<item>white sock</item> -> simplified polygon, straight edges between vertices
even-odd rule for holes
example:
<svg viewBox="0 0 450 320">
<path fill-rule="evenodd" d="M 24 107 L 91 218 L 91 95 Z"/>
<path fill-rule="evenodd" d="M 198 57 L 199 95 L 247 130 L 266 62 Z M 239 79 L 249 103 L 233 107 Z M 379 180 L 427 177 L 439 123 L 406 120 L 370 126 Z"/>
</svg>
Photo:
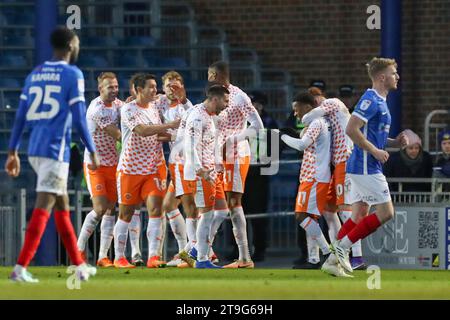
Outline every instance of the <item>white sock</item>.
<svg viewBox="0 0 450 320">
<path fill-rule="evenodd" d="M 98 260 L 100 260 L 106 257 L 108 252 L 110 248 L 113 237 L 115 220 L 115 216 L 111 216 L 105 214 L 102 219 L 102 221 L 100 227 L 101 232 L 100 235 L 100 246 Z"/>
<path fill-rule="evenodd" d="M 114 238 L 115 256 L 115 260 L 117 260 L 125 256 L 125 251 L 127 240 L 129 223 L 125 221 L 124 221 L 119 218 L 116 223 L 114 229 Z"/>
<path fill-rule="evenodd" d="M 176 240 L 178 244 L 178 251 L 179 251 L 183 250 L 187 243 L 186 227 L 186 223 L 182 215 L 179 210 L 180 209 L 176 209 L 166 214 L 170 224 L 173 233 Z"/>
<path fill-rule="evenodd" d="M 329 247 L 329 245 L 326 240 L 322 232 L 318 223 L 314 220 L 309 217 L 307 217 L 300 225 L 312 239 L 313 239 L 318 242 L 317 243 L 322 251 L 323 254 L 327 254 L 330 252 Z"/>
<path fill-rule="evenodd" d="M 329 213 L 323 215 L 327 223 L 330 240 L 333 244 L 337 239 L 337 235 L 341 227 L 341 224 L 339 219 L 336 213 Z"/>
<path fill-rule="evenodd" d="M 162 237 L 162 221 L 161 217 L 149 217 L 147 228 L 148 250 L 148 258 L 150 258 L 154 256 L 159 255 L 159 251 L 161 243 Z"/>
<path fill-rule="evenodd" d="M 349 236 L 346 236 L 340 240 L 339 243 L 340 246 L 345 249 L 349 249 L 353 244 L 349 238 L 347 237 Z"/>
<path fill-rule="evenodd" d="M 316 240 L 314 239 L 309 235 L 307 235 L 306 238 L 307 242 L 308 254 L 308 262 L 315 264 L 317 264 L 319 261 L 320 263 L 319 247 Z"/>
<path fill-rule="evenodd" d="M 166 237 L 167 223 L 167 219 L 165 215 L 164 214 L 161 218 L 161 239 L 158 246 L 157 255 L 161 257 L 163 257 L 163 250 L 165 242 Z"/>
<path fill-rule="evenodd" d="M 197 228 L 197 247 L 198 253 L 197 257 L 198 261 L 204 261 L 208 260 L 209 256 L 208 254 L 210 245 L 209 236 L 212 221 L 214 214 L 212 210 L 199 215 L 200 217 Z"/>
<path fill-rule="evenodd" d="M 188 240 L 188 242 L 185 248 L 185 251 L 189 252 L 190 249 L 194 247 L 197 241 L 196 233 L 197 231 L 198 220 L 197 218 L 193 218 L 187 217 L 186 220 L 186 229 Z"/>
<path fill-rule="evenodd" d="M 85 251 L 85 249 L 87 242 L 89 238 L 95 230 L 98 223 L 99 223 L 100 219 L 100 218 L 97 213 L 93 210 L 89 212 L 89 213 L 86 217 L 83 223 L 79 236 L 77 244 L 79 252 L 80 251 Z"/>
<path fill-rule="evenodd" d="M 132 251 L 132 257 L 133 257 L 137 254 L 141 255 L 140 244 L 141 222 L 141 217 L 140 210 L 135 210 L 132 218 L 129 225 L 129 229 L 130 243 Z"/>
<path fill-rule="evenodd" d="M 228 209 L 224 209 L 220 210 L 215 210 L 210 232 L 209 237 L 211 244 L 212 245 L 213 245 L 216 234 L 221 225 L 228 215 L 229 211 Z"/>
<path fill-rule="evenodd" d="M 243 209 L 242 207 L 236 207 L 231 210 L 231 219 L 233 227 L 233 231 L 238 248 L 239 252 L 239 260 L 251 260 L 248 243 L 247 233 L 246 226 L 246 221 Z"/>
<path fill-rule="evenodd" d="M 353 244 L 351 248 L 354 257 L 362 257 L 362 251 L 361 240 L 359 240 Z M 344 224 L 348 219 L 350 219 L 352 215 L 352 211 L 350 210 L 344 210 L 340 212 L 339 213 L 341 218 Z"/>
</svg>

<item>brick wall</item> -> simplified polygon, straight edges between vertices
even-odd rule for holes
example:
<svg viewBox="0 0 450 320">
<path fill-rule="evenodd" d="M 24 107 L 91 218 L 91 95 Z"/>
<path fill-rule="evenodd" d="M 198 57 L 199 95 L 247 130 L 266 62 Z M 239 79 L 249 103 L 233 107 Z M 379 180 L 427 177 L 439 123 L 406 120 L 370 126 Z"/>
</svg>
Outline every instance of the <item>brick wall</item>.
<svg viewBox="0 0 450 320">
<path fill-rule="evenodd" d="M 314 77 L 325 80 L 329 89 L 336 92 L 340 84 L 350 83 L 354 85 L 359 95 L 371 84 L 365 73 L 364 63 L 380 52 L 380 30 L 367 30 L 366 21 L 369 16 L 366 12 L 367 7 L 373 4 L 380 5 L 380 0 L 339 0 L 333 1 L 313 0 L 188 0 L 194 8 L 200 22 L 223 27 L 227 34 L 228 40 L 233 46 L 250 47 L 256 49 L 264 65 L 281 68 L 290 71 L 294 78 L 296 86 L 305 87 Z M 403 65 L 401 77 L 403 92 L 403 128 L 409 127 L 422 133 L 424 119 L 429 110 L 449 108 L 450 74 L 450 39 L 448 31 L 450 27 L 450 2 L 443 0 L 404 0 L 403 5 Z"/>
</svg>

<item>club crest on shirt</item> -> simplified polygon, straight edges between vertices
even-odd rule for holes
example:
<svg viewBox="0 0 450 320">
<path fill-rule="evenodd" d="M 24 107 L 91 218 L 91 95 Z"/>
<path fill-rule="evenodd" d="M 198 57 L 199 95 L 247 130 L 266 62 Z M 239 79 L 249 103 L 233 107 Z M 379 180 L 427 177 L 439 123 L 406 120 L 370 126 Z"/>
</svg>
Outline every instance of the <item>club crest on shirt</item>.
<svg viewBox="0 0 450 320">
<path fill-rule="evenodd" d="M 360 109 L 363 110 L 367 110 L 371 103 L 371 101 L 369 100 L 363 100 L 360 105 Z"/>
</svg>

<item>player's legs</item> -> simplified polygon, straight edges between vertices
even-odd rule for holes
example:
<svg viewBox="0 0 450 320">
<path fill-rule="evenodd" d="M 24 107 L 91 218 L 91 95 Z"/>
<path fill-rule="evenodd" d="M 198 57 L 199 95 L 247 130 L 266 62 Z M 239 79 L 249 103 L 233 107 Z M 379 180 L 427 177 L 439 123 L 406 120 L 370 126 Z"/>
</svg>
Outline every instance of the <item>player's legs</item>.
<svg viewBox="0 0 450 320">
<path fill-rule="evenodd" d="M 214 214 L 214 210 L 216 187 L 215 183 L 211 183 L 203 179 L 196 181 L 197 187 L 195 197 L 196 207 L 197 205 L 200 217 L 198 223 L 196 236 L 197 240 L 197 251 L 198 249 L 197 261 L 195 264 L 195 268 L 221 268 L 211 263 L 209 259 L 209 252 L 210 246 L 209 235 Z"/>
<path fill-rule="evenodd" d="M 322 213 L 322 215 L 327 223 L 330 241 L 332 242 L 336 241 L 338 231 L 341 227 L 340 221 L 337 215 L 338 207 L 338 195 L 343 195 L 343 189 L 339 184 L 339 166 L 336 166 L 331 179 L 327 196 L 327 203 L 325 209 Z"/>
<path fill-rule="evenodd" d="M 142 225 L 141 218 L 141 210 L 142 204 L 135 205 L 133 216 L 129 225 L 129 232 L 130 242 L 132 254 L 132 264 L 138 266 L 143 266 L 144 264 L 140 247 L 141 223 Z"/>
<path fill-rule="evenodd" d="M 166 267 L 166 262 L 162 261 L 160 251 L 162 251 L 163 227 L 162 225 L 163 221 L 162 203 L 166 192 L 166 184 L 167 170 L 165 164 L 158 166 L 157 173 L 150 175 L 145 182 L 141 191 L 141 197 L 146 200 L 146 204 L 149 216 L 147 228 L 148 254 L 147 267 L 152 268 Z"/>
<path fill-rule="evenodd" d="M 114 212 L 115 212 L 116 202 L 107 201 L 106 206 L 107 209 L 104 212 L 100 226 L 100 245 L 98 257 L 97 261 L 97 265 L 105 267 L 113 266 L 108 256 L 108 252 L 110 248 L 113 238 L 113 234 L 115 222 L 115 216 Z"/>
<path fill-rule="evenodd" d="M 119 216 L 115 224 L 113 232 L 114 236 L 114 249 L 115 253 L 114 262 L 114 266 L 117 268 L 134 268 L 135 266 L 129 263 L 125 256 L 126 243 L 127 243 L 129 225 L 132 218 L 134 212 L 135 204 L 125 204 L 119 203 Z"/>
<path fill-rule="evenodd" d="M 134 214 L 135 209 L 142 201 L 140 193 L 142 187 L 146 180 L 147 176 L 133 175 L 128 175 L 118 172 L 117 177 L 118 200 L 119 204 L 119 216 L 114 227 L 114 240 L 115 254 L 114 265 L 118 268 L 134 268 L 135 266 L 130 264 L 125 257 L 125 251 L 128 235 L 129 226 Z"/>
<path fill-rule="evenodd" d="M 160 196 L 148 196 L 146 200 L 146 204 L 149 216 L 147 228 L 148 252 L 148 258 L 147 267 L 161 267 L 165 266 L 165 262 L 161 261 L 161 257 L 159 255 L 159 248 L 161 244 L 162 238 L 162 204 L 163 198 Z M 149 262 L 154 260 L 155 264 Z"/>
<path fill-rule="evenodd" d="M 317 248 L 314 247 L 317 245 L 325 256 L 329 255 L 330 251 L 328 242 L 323 234 L 318 221 L 320 214 L 324 212 L 327 199 L 327 195 L 329 188 L 329 183 L 321 183 L 314 181 L 309 182 L 303 182 L 300 184 L 296 200 L 295 212 L 297 221 L 305 231 L 307 236 L 306 239 L 309 252 L 317 252 Z M 308 257 L 308 261 L 303 266 L 299 266 L 295 268 L 304 268 L 315 269 L 321 267 L 314 255 Z"/>
<path fill-rule="evenodd" d="M 25 234 L 25 241 L 18 258 L 17 265 L 23 268 L 27 268 L 34 256 L 38 247 L 48 221 L 50 213 L 56 202 L 56 195 L 52 193 L 42 192 L 38 192 L 33 212 Z"/>
<path fill-rule="evenodd" d="M 225 163 L 224 168 L 224 190 L 226 194 L 227 202 L 233 227 L 233 231 L 239 251 L 238 261 L 224 267 L 242 267 L 253 268 L 254 264 L 251 259 L 248 242 L 246 220 L 242 206 L 242 196 L 244 192 L 246 178 L 248 173 L 250 162 L 250 157 L 238 157 L 233 164 Z"/>
<path fill-rule="evenodd" d="M 37 197 L 34 210 L 25 235 L 25 241 L 19 256 L 18 261 L 10 277 L 14 281 L 37 282 L 26 269 L 34 256 L 38 247 L 50 215 L 52 208 L 55 207 L 55 221 L 57 229 L 63 241 L 71 260 L 77 266 L 77 275 L 82 280 L 87 280 L 89 276 L 95 274 L 95 268 L 87 268 L 77 249 L 76 238 L 70 219 L 69 207 L 69 203 L 67 195 L 67 181 L 69 164 L 53 160 L 53 159 L 30 157 L 29 161 L 38 177 L 37 182 Z"/>
<path fill-rule="evenodd" d="M 344 268 L 350 272 L 351 266 L 348 260 L 348 250 L 355 242 L 364 238 L 374 232 L 384 223 L 391 219 L 394 214 L 394 209 L 392 203 L 386 178 L 381 174 L 375 174 L 373 175 L 349 175 L 351 184 L 351 190 L 350 194 L 353 202 L 352 209 L 355 220 L 359 217 L 364 215 L 364 218 L 356 224 L 351 231 L 335 244 L 334 247 L 339 261 Z M 374 214 L 367 215 L 371 205 L 376 205 L 377 212 Z"/>
<path fill-rule="evenodd" d="M 226 192 L 227 198 L 227 203 L 231 213 L 231 220 L 233 227 L 233 233 L 238 247 L 239 255 L 238 260 L 235 262 L 224 267 L 226 268 L 253 268 L 254 264 L 251 259 L 248 242 L 247 231 L 247 227 L 246 220 L 242 206 L 242 193 L 230 192 Z"/>
<path fill-rule="evenodd" d="M 159 256 L 158 253 L 162 238 L 162 208 L 161 210 L 162 202 L 162 197 L 156 196 L 148 196 L 145 202 L 147 207 L 148 213 L 147 237 L 148 243 L 148 258 L 150 259 L 156 256 Z"/>
<path fill-rule="evenodd" d="M 215 254 L 213 250 L 213 246 L 215 237 L 219 228 L 225 219 L 228 217 L 229 211 L 224 190 L 223 181 L 223 175 L 221 172 L 216 179 L 216 189 L 214 210 L 214 214 L 209 237 L 211 246 L 210 251 L 210 255 L 212 258 L 212 260 L 217 260 L 217 256 Z"/>
<path fill-rule="evenodd" d="M 88 213 L 83 223 L 78 239 L 78 248 L 85 260 L 85 251 L 88 240 L 101 220 L 100 246 L 99 255 L 97 261 L 98 265 L 104 267 L 111 267 L 112 263 L 106 256 L 113 238 L 113 231 L 115 220 L 114 213 L 117 200 L 116 167 L 114 166 L 109 167 L 103 166 L 94 171 L 89 169 L 85 163 L 84 168 L 84 172 L 87 185 L 92 200 L 93 210 Z"/>
<path fill-rule="evenodd" d="M 178 208 L 181 201 L 175 197 L 175 190 L 172 185 L 170 185 L 166 194 L 163 201 L 163 211 L 169 221 L 171 228 L 178 245 L 178 252 L 184 249 L 187 243 L 186 228 L 186 224 L 184 219 L 181 213 Z"/>
<path fill-rule="evenodd" d="M 348 220 L 355 225 L 347 232 L 345 236 L 343 231 L 339 233 L 338 238 L 343 240 L 350 235 L 353 243 L 365 237 L 365 233 L 382 224 L 389 220 L 393 217 L 394 211 L 386 178 L 381 174 L 377 174 L 373 175 L 349 175 L 351 187 L 350 190 L 350 196 L 352 204 L 352 218 Z M 371 205 L 376 205 L 377 212 L 374 217 L 370 217 L 374 214 L 368 215 L 369 209 Z M 364 225 L 369 229 L 363 231 Z M 360 228 L 357 227 L 362 224 Z"/>
<path fill-rule="evenodd" d="M 340 205 L 338 209 L 339 215 L 343 223 L 340 230 L 338 234 L 341 236 L 336 239 L 341 239 L 353 229 L 356 225 L 351 218 L 352 216 L 352 206 L 345 204 L 344 205 Z M 359 240 L 353 244 L 351 248 L 352 252 L 351 265 L 354 270 L 364 270 L 367 268 L 362 257 L 362 245 L 361 240 Z M 358 222 L 367 214 L 361 213 L 357 219 Z"/>
<path fill-rule="evenodd" d="M 321 250 L 324 255 L 330 254 L 329 245 L 322 231 L 318 222 L 319 216 L 314 214 L 309 214 L 305 212 L 295 212 L 296 220 L 305 231 L 307 235 L 307 242 L 309 237 L 312 241 L 315 241 Z"/>
<path fill-rule="evenodd" d="M 77 241 L 75 233 L 70 218 L 69 199 L 67 195 L 56 195 L 55 209 L 54 213 L 55 215 L 55 223 L 59 234 L 61 238 L 73 264 L 78 265 L 82 264 L 84 262 L 78 250 L 77 245 Z"/>
<path fill-rule="evenodd" d="M 181 164 L 172 165 L 173 171 L 170 172 L 174 178 L 172 181 L 175 191 L 175 197 L 180 199 L 186 218 L 185 223 L 186 227 L 187 243 L 183 249 L 176 255 L 181 259 L 187 262 L 176 265 L 179 267 L 186 267 L 193 266 L 196 258 L 197 258 L 197 253 L 195 247 L 197 243 L 197 237 L 198 215 L 198 210 L 195 203 L 194 195 L 196 191 L 196 181 L 188 181 L 183 179 L 184 175 L 184 166 Z"/>
<path fill-rule="evenodd" d="M 78 239 L 78 250 L 83 253 L 85 252 L 87 242 L 90 237 L 95 230 L 98 224 L 102 219 L 102 218 L 106 213 L 109 216 L 113 215 L 111 211 L 115 209 L 115 203 L 110 204 L 106 196 L 93 196 L 92 199 L 93 210 L 90 211 L 86 216 L 82 226 L 80 232 Z"/>
<path fill-rule="evenodd" d="M 394 210 L 392 202 L 385 202 L 387 203 L 376 204 L 376 212 L 365 216 L 346 236 L 342 238 L 340 242 L 340 246 L 347 249 L 355 242 L 366 237 L 377 230 L 380 226 L 388 221 L 393 218 L 394 214 Z M 355 210 L 360 210 L 360 213 L 368 213 L 368 205 L 364 203 L 356 203 L 351 207 Z"/>
<path fill-rule="evenodd" d="M 186 218 L 186 230 L 188 241 L 183 251 L 187 253 L 196 245 L 197 241 L 196 235 L 199 215 L 198 210 L 196 206 L 193 194 L 185 194 L 181 196 L 181 201 Z"/>
</svg>

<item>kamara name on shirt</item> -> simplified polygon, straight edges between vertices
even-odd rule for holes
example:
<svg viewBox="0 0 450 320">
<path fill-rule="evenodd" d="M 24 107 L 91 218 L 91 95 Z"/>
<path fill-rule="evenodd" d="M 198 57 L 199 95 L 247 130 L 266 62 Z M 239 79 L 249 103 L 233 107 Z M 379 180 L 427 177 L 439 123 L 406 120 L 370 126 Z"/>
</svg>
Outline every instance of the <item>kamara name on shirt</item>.
<svg viewBox="0 0 450 320">
<path fill-rule="evenodd" d="M 33 74 L 31 78 L 32 83 L 33 82 L 40 81 L 60 81 L 60 74 L 58 73 L 39 73 L 37 74 Z"/>
</svg>

